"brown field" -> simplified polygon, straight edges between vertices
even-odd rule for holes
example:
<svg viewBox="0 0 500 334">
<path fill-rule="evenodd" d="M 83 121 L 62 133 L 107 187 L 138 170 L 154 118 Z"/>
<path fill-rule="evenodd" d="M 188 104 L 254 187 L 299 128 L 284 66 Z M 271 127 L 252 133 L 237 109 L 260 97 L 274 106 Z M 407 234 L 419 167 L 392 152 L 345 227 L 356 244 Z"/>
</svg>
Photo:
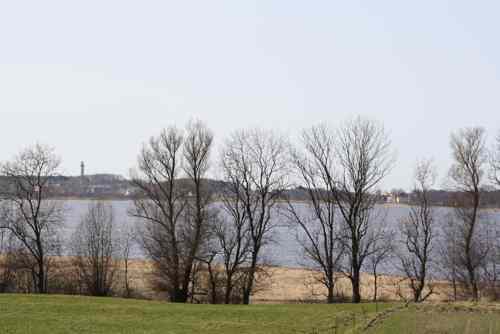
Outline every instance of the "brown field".
<svg viewBox="0 0 500 334">
<path fill-rule="evenodd" d="M 321 274 L 317 271 L 301 268 L 275 267 L 265 267 L 266 276 L 260 279 L 259 287 L 252 299 L 252 303 L 289 303 L 312 302 L 323 302 L 326 297 L 326 289 L 318 280 Z M 132 260 L 129 266 L 129 274 L 131 285 L 138 294 L 149 299 L 165 299 L 164 295 L 154 291 L 151 287 L 151 262 L 139 260 Z M 401 295 L 410 299 L 411 291 L 401 277 L 385 275 L 380 275 L 378 279 L 378 300 L 391 301 L 397 301 L 402 300 Z M 428 301 L 445 301 L 450 300 L 452 293 L 451 285 L 445 281 L 433 282 L 435 292 Z M 339 274 L 336 291 L 340 300 L 347 300 L 351 295 L 351 288 L 350 281 Z M 373 284 L 373 275 L 362 274 L 362 297 L 367 300 L 372 300 L 374 291 Z"/>
<path fill-rule="evenodd" d="M 302 268 L 276 267 L 271 266 L 263 268 L 264 275 L 258 276 L 255 293 L 252 298 L 252 303 L 284 303 L 323 302 L 326 298 L 326 289 L 318 280 L 321 276 L 320 272 L 314 270 Z M 153 287 L 152 263 L 145 260 L 129 260 L 128 270 L 129 284 L 133 292 L 133 297 L 157 300 L 166 300 L 166 294 L 156 291 Z M 71 259 L 67 257 L 52 258 L 52 280 L 55 284 L 54 293 L 78 293 L 78 287 L 75 291 L 74 281 L 76 283 L 75 271 L 71 264 Z M 378 301 L 396 301 L 411 299 L 411 291 L 406 283 L 400 276 L 380 275 L 378 279 Z M 428 300 L 433 301 L 449 301 L 452 296 L 451 283 L 444 281 L 432 282 L 435 291 Z M 351 284 L 347 278 L 339 274 L 337 280 L 335 292 L 339 301 L 348 301 L 351 295 Z M 361 291 L 363 299 L 369 301 L 373 300 L 374 286 L 374 275 L 362 274 Z M 117 296 L 124 296 L 124 265 L 120 263 L 115 275 L 116 284 L 113 289 Z M 18 278 L 20 292 L 30 292 L 29 274 L 25 273 Z M 204 298 L 202 293 L 196 298 L 202 302 Z"/>
</svg>

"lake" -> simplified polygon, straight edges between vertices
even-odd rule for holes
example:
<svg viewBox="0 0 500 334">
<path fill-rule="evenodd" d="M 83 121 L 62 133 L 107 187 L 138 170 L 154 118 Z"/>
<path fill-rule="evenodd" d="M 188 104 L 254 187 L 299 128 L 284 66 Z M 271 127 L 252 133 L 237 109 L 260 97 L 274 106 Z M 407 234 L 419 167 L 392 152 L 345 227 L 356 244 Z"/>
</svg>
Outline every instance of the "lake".
<svg viewBox="0 0 500 334">
<path fill-rule="evenodd" d="M 294 267 L 308 266 L 308 263 L 301 254 L 301 247 L 297 239 L 298 232 L 285 224 L 284 219 L 278 217 L 276 220 L 276 227 L 273 232 L 272 241 L 266 247 L 263 252 L 263 258 L 269 263 L 275 265 Z M 65 240 L 70 240 L 70 236 L 81 218 L 85 213 L 91 200 L 68 200 L 65 205 L 66 209 L 66 215 L 65 226 L 63 235 Z M 113 207 L 116 226 L 133 226 L 138 223 L 135 218 L 129 217 L 128 212 L 134 202 L 123 200 L 115 200 L 113 201 L 108 201 Z M 408 215 L 409 210 L 409 206 L 386 206 L 380 205 L 375 208 L 379 212 L 385 211 L 385 219 L 388 227 L 399 233 L 398 225 L 399 221 Z M 500 221 L 500 211 L 489 211 L 484 219 L 485 224 L 498 226 Z M 436 226 L 439 227 L 451 212 L 450 208 L 436 208 Z M 144 257 L 140 247 L 135 247 L 133 254 L 136 257 Z M 307 205 L 302 203 L 296 203 L 302 213 L 308 210 Z M 438 232 L 438 239 L 441 237 Z M 438 245 L 439 240 L 434 244 Z"/>
</svg>

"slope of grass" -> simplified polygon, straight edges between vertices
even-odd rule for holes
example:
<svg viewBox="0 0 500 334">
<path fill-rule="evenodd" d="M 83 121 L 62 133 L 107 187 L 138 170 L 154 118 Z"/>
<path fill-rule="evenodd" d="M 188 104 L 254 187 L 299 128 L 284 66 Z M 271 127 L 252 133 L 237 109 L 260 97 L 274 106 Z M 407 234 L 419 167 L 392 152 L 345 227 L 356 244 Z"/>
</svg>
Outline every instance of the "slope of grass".
<svg viewBox="0 0 500 334">
<path fill-rule="evenodd" d="M 99 298 L 67 296 L 0 295 L 0 334 L 26 333 L 49 334 L 66 333 L 163 333 L 189 334 L 194 333 L 240 334 L 261 333 L 271 334 L 292 333 L 334 333 L 333 327 L 336 321 L 339 327 L 338 334 L 351 330 L 354 323 L 358 324 L 375 314 L 375 304 L 363 304 L 359 305 L 347 304 L 324 305 L 320 304 L 306 305 L 252 305 L 248 306 L 236 305 L 210 305 L 170 304 L 157 302 L 108 298 Z M 379 304 L 379 310 L 389 307 L 391 304 Z"/>
<path fill-rule="evenodd" d="M 489 334 L 500 333 L 500 311 L 495 304 L 489 306 L 482 305 L 450 304 L 429 304 L 427 305 L 412 305 L 399 311 L 392 313 L 387 319 L 383 319 L 374 326 L 366 331 L 367 334 L 425 334 L 429 333 L 436 334 Z"/>
</svg>

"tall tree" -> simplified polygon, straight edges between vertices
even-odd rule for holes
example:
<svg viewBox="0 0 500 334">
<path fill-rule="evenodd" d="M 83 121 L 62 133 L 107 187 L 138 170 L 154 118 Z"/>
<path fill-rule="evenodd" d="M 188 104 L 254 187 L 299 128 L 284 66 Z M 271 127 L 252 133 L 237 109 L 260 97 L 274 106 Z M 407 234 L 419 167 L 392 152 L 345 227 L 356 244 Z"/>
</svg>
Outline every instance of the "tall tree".
<svg viewBox="0 0 500 334">
<path fill-rule="evenodd" d="M 478 271 L 487 254 L 487 249 L 481 239 L 480 232 L 481 188 L 483 181 L 486 160 L 485 141 L 485 132 L 483 128 L 475 128 L 464 128 L 451 135 L 450 143 L 454 162 L 449 173 L 452 187 L 459 193 L 454 204 L 456 224 L 456 229 L 458 253 L 458 263 L 465 273 L 465 284 L 469 289 L 471 296 L 475 301 L 479 298 Z"/>
<path fill-rule="evenodd" d="M 292 227 L 299 227 L 298 238 L 306 258 L 322 271 L 322 275 L 320 281 L 328 290 L 327 303 L 334 303 L 334 292 L 336 276 L 340 269 L 340 262 L 344 253 L 343 245 L 340 239 L 340 226 L 336 203 L 334 195 L 335 189 L 335 181 L 332 173 L 335 162 L 333 138 L 325 126 L 318 126 L 302 132 L 302 150 L 293 150 L 291 155 L 292 161 L 299 184 L 305 192 L 308 200 L 306 204 L 300 204 L 288 198 L 284 213 Z"/>
<path fill-rule="evenodd" d="M 188 291 L 187 287 L 189 279 L 184 282 L 182 275 L 182 247 L 179 233 L 181 217 L 185 207 L 184 192 L 177 181 L 181 168 L 181 153 L 183 138 L 182 132 L 173 126 L 162 131 L 158 137 L 152 137 L 148 145 L 144 146 L 138 158 L 138 172 L 132 175 L 132 182 L 140 191 L 134 201 L 134 208 L 131 214 L 142 221 L 142 243 L 146 253 L 154 263 L 158 279 L 165 284 L 170 300 L 174 302 L 183 302 L 187 300 Z"/>
<path fill-rule="evenodd" d="M 33 262 L 32 274 L 34 279 L 35 291 L 39 293 L 48 293 L 48 275 L 50 260 L 49 256 L 58 254 L 60 246 L 59 232 L 62 224 L 63 206 L 60 201 L 53 201 L 49 199 L 50 191 L 50 181 L 58 175 L 60 160 L 51 148 L 37 144 L 21 151 L 12 161 L 4 163 L 0 166 L 0 172 L 6 178 L 7 184 L 1 195 L 6 203 L 3 207 L 1 228 L 7 229 L 22 243 Z"/>
<path fill-rule="evenodd" d="M 369 232 L 372 221 L 376 200 L 375 188 L 391 169 L 394 163 L 395 159 L 390 140 L 382 124 L 374 121 L 358 117 L 341 125 L 336 134 L 336 141 L 335 145 L 338 170 L 336 174 L 331 178 L 335 180 L 335 190 L 333 194 L 344 223 L 343 236 L 344 246 L 347 250 L 348 264 L 345 272 L 352 284 L 352 302 L 357 303 L 361 302 L 360 285 L 360 274 L 364 261 L 369 254 L 374 251 L 373 244 L 376 240 Z M 325 171 L 325 173 L 332 173 L 332 171 Z"/>
<path fill-rule="evenodd" d="M 422 160 L 417 163 L 415 170 L 415 184 L 412 196 L 414 202 L 407 217 L 401 220 L 400 225 L 401 234 L 403 238 L 403 249 L 399 256 L 401 267 L 404 274 L 409 282 L 409 286 L 413 293 L 413 298 L 414 302 L 421 302 L 428 298 L 433 292 L 432 288 L 428 283 L 429 269 L 432 259 L 432 248 L 435 235 L 435 230 L 434 226 L 435 216 L 434 209 L 430 202 L 430 192 L 436 180 L 436 172 L 431 160 Z M 424 296 L 423 292 L 426 287 L 429 288 L 427 293 Z"/>
<path fill-rule="evenodd" d="M 184 222 L 182 232 L 185 245 L 188 252 L 183 260 L 185 262 L 184 271 L 184 278 L 189 279 L 194 273 L 193 268 L 196 264 L 195 262 L 200 259 L 206 263 L 207 258 L 203 258 L 204 254 L 208 259 L 213 258 L 212 252 L 202 252 L 208 247 L 203 247 L 208 241 L 208 237 L 211 232 L 217 211 L 210 205 L 213 199 L 213 189 L 210 188 L 207 182 L 206 175 L 210 166 L 210 156 L 213 140 L 213 134 L 211 130 L 207 128 L 205 124 L 200 121 L 192 121 L 187 124 L 186 128 L 183 149 L 183 170 L 187 178 L 187 182 L 186 186 L 189 191 L 186 198 L 186 206 L 184 216 Z"/>
<path fill-rule="evenodd" d="M 194 271 L 195 262 L 209 224 L 209 206 L 211 193 L 204 178 L 208 168 L 213 135 L 201 122 L 196 121 L 188 124 L 185 136 L 182 130 L 172 127 L 161 132 L 160 136 L 151 138 L 149 144 L 144 146 L 138 160 L 138 173 L 133 174 L 132 183 L 140 189 L 140 194 L 135 200 L 132 215 L 143 221 L 143 246 L 150 258 L 154 261 L 157 275 L 161 285 L 167 289 L 171 302 L 187 302 L 189 295 L 189 287 Z"/>
<path fill-rule="evenodd" d="M 284 138 L 272 132 L 258 129 L 241 130 L 234 133 L 226 140 L 222 152 L 222 161 L 224 180 L 234 185 L 226 189 L 235 200 L 226 204 L 242 205 L 244 209 L 246 222 L 250 239 L 250 256 L 249 263 L 243 286 L 243 304 L 249 304 L 254 285 L 262 248 L 269 239 L 269 235 L 274 225 L 273 218 L 276 214 L 276 205 L 287 185 L 288 163 L 286 142 Z"/>
</svg>

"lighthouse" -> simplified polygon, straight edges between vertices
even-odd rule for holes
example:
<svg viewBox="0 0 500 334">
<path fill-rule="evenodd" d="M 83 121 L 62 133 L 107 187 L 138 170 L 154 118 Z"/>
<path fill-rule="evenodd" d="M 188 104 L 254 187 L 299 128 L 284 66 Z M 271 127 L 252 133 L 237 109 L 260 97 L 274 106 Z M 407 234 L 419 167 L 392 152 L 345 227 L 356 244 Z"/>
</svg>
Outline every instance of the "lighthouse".
<svg viewBox="0 0 500 334">
<path fill-rule="evenodd" d="M 83 161 L 82 160 L 80 165 L 81 169 L 81 177 L 83 178 L 85 175 L 85 165 Z"/>
</svg>

